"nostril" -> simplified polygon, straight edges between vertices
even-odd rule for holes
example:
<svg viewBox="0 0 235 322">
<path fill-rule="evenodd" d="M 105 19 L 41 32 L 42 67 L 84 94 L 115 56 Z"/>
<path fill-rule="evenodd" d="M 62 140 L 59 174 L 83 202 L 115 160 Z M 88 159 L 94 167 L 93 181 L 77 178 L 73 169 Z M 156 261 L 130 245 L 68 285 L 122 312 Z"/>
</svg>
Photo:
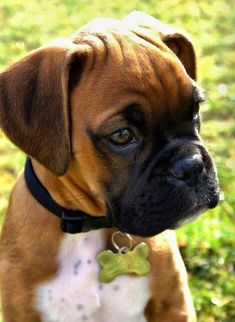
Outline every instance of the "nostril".
<svg viewBox="0 0 235 322">
<path fill-rule="evenodd" d="M 176 162 L 173 167 L 169 170 L 170 174 L 176 178 L 176 179 L 190 183 L 194 182 L 202 173 L 204 169 L 204 166 L 202 161 L 201 158 L 199 158 L 193 157 L 195 158 L 187 159 L 183 159 Z"/>
</svg>

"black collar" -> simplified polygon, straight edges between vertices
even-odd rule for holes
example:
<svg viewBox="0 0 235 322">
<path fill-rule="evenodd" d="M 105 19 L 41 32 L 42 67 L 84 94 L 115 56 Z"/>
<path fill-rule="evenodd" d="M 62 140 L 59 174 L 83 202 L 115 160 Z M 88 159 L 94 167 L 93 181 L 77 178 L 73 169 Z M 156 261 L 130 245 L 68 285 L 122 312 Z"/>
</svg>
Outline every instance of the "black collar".
<svg viewBox="0 0 235 322">
<path fill-rule="evenodd" d="M 107 217 L 95 217 L 91 216 L 84 212 L 79 210 L 71 210 L 64 208 L 55 202 L 52 198 L 49 193 L 46 189 L 41 183 L 34 172 L 31 160 L 27 158 L 24 171 L 25 179 L 28 188 L 31 193 L 36 200 L 44 207 L 52 213 L 61 219 L 61 227 L 62 231 L 73 234 L 78 233 L 85 232 L 102 228 L 108 228 L 112 227 L 111 220 Z"/>
</svg>

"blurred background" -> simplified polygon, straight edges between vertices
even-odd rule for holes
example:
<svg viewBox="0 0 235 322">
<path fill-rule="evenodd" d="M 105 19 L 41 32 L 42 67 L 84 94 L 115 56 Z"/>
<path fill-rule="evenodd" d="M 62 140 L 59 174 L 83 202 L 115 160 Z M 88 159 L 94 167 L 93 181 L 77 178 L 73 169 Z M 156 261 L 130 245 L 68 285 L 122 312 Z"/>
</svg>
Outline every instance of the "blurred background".
<svg viewBox="0 0 235 322">
<path fill-rule="evenodd" d="M 180 248 L 189 273 L 189 281 L 197 312 L 200 322 L 235 322 L 235 316 L 235 205 L 235 32 L 235 0 L 224 1 L 218 0 L 173 0 L 157 1 L 117 0 L 113 1 L 89 0 L 0 0 L 0 72 L 7 65 L 15 61 L 31 50 L 55 38 L 68 36 L 85 23 L 96 17 L 108 17 L 121 18 L 133 10 L 141 10 L 169 24 L 186 30 L 191 35 L 194 42 L 198 58 L 198 81 L 205 90 L 208 101 L 202 105 L 202 137 L 212 154 L 216 162 L 222 190 L 224 194 L 224 199 L 216 209 L 208 212 L 192 223 L 177 231 Z M 0 131 L 0 226 L 6 209 L 10 191 L 18 174 L 24 165 L 25 156 L 6 139 Z"/>
</svg>

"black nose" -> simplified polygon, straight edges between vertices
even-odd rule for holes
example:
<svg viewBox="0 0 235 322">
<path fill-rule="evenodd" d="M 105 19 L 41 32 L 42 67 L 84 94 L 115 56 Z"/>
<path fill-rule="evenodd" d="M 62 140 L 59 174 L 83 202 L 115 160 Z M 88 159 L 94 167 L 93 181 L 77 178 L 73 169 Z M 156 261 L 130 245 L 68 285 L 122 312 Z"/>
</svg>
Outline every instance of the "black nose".
<svg viewBox="0 0 235 322">
<path fill-rule="evenodd" d="M 202 175 L 204 171 L 204 167 L 202 159 L 200 155 L 196 154 L 196 155 L 192 156 L 189 158 L 184 158 L 177 161 L 175 163 L 171 169 L 169 171 L 173 177 L 174 176 L 177 179 L 185 182 L 188 184 L 194 184 Z"/>
</svg>

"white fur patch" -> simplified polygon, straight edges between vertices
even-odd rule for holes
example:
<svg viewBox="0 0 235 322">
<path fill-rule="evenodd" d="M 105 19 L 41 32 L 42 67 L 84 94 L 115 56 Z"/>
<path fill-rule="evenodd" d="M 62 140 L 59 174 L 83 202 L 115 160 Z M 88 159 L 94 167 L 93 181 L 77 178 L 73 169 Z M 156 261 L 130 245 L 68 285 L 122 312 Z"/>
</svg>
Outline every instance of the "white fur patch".
<svg viewBox="0 0 235 322">
<path fill-rule="evenodd" d="M 103 284 L 98 281 L 99 265 L 97 262 L 97 256 L 104 249 L 105 245 L 104 235 L 102 230 L 74 235 L 66 235 L 62 242 L 58 260 L 59 269 L 57 275 L 52 279 L 38 288 L 36 294 L 36 306 L 42 316 L 43 322 L 77 322 L 81 321 L 94 322 L 146 322 L 144 315 L 144 309 L 150 297 L 148 276 L 135 276 L 127 275 L 118 277 L 112 282 L 107 284 Z"/>
</svg>

